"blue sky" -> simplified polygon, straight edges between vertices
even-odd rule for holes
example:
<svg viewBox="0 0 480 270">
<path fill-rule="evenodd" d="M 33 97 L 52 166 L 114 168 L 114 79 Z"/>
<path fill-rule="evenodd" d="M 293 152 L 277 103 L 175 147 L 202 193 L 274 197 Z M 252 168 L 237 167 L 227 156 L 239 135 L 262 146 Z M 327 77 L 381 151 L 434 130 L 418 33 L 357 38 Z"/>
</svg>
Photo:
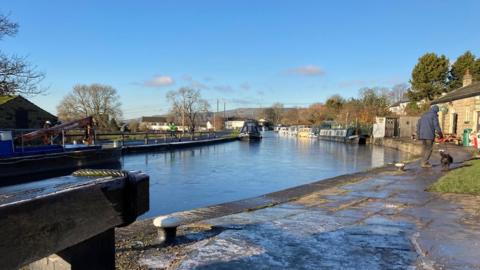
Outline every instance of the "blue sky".
<svg viewBox="0 0 480 270">
<path fill-rule="evenodd" d="M 419 57 L 426 52 L 435 52 L 454 59 L 468 49 L 480 56 L 480 39 L 477 16 L 480 9 L 480 1 L 259 1 L 54 1 L 0 0 L 0 12 L 10 14 L 10 18 L 20 24 L 18 36 L 0 41 L 1 51 L 25 56 L 47 75 L 42 84 L 49 89 L 47 94 L 31 100 L 55 114 L 58 102 L 77 84 L 101 83 L 111 85 L 119 91 L 125 118 L 165 113 L 169 110 L 165 92 L 184 86 L 191 86 L 201 89 L 202 95 L 214 105 L 216 99 L 226 100 L 227 108 L 267 106 L 278 101 L 290 106 L 305 106 L 314 102 L 320 102 L 337 93 L 347 97 L 356 96 L 360 88 L 367 86 L 391 86 L 397 83 L 409 82 L 411 70 Z"/>
</svg>

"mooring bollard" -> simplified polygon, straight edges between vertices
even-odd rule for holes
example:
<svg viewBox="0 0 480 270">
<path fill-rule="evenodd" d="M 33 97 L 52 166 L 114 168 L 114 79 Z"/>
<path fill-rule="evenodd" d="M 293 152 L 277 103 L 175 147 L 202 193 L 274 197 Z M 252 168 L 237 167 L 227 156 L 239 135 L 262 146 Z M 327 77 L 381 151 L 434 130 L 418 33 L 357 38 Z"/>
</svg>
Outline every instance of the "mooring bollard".
<svg viewBox="0 0 480 270">
<path fill-rule="evenodd" d="M 170 245 L 168 244 L 172 244 L 175 242 L 177 227 L 173 227 L 169 228 L 159 228 L 158 231 L 158 239 L 160 243 Z"/>
<path fill-rule="evenodd" d="M 178 219 L 174 217 L 166 216 L 162 216 L 164 217 L 159 217 L 155 218 L 153 222 L 154 226 L 158 228 L 158 239 L 160 243 L 167 244 L 171 244 L 175 242 L 177 227 L 181 225 L 181 220 Z"/>
</svg>

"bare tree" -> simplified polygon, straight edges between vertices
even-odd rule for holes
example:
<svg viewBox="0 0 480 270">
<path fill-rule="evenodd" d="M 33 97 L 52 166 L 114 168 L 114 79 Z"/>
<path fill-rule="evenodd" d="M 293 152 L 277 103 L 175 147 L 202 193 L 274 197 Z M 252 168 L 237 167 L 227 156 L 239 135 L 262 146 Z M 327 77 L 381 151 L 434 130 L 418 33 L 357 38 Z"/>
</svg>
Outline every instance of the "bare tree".
<svg viewBox="0 0 480 270">
<path fill-rule="evenodd" d="M 121 104 L 116 89 L 108 85 L 94 84 L 90 85 L 77 85 L 73 88 L 72 92 L 65 96 L 57 108 L 59 120 L 68 121 L 83 118 L 88 116 L 92 116 L 100 128 L 105 128 L 109 127 L 111 119 L 118 119 L 123 115 L 120 108 Z"/>
<path fill-rule="evenodd" d="M 280 103 L 277 102 L 272 105 L 273 113 L 273 119 L 271 119 L 273 123 L 273 124 L 278 125 L 283 117 L 284 111 L 284 105 L 281 103 Z"/>
<path fill-rule="evenodd" d="M 10 21 L 6 15 L 0 14 L 0 40 L 3 39 L 4 36 L 13 36 L 17 34 L 18 30 L 19 27 L 17 23 L 13 22 Z"/>
<path fill-rule="evenodd" d="M 271 123 L 275 125 L 280 124 L 280 122 L 283 116 L 284 110 L 283 104 L 279 103 L 275 103 L 270 107 L 264 108 L 264 109 L 260 111 L 259 116 L 261 118 L 263 118 L 270 121 Z"/>
<path fill-rule="evenodd" d="M 36 71 L 36 67 L 31 65 L 24 57 L 20 57 L 15 55 L 9 56 L 0 51 L 0 95 L 11 95 L 18 94 L 31 95 L 29 96 L 40 94 L 46 90 L 39 88 L 39 83 L 44 79 L 44 74 L 40 72 Z M 18 24 L 10 21 L 7 16 L 0 14 L 0 41 L 6 36 L 15 36 L 18 31 Z"/>
<path fill-rule="evenodd" d="M 209 105 L 207 101 L 201 98 L 200 90 L 196 90 L 189 88 L 183 87 L 175 91 L 169 91 L 166 96 L 171 103 L 171 112 L 176 116 L 182 120 L 182 126 L 187 125 L 189 126 L 189 131 L 194 133 L 197 123 L 198 117 L 200 113 L 205 113 L 208 111 Z"/>
<path fill-rule="evenodd" d="M 393 86 L 390 92 L 390 102 L 393 103 L 400 101 L 405 97 L 407 92 L 410 90 L 408 84 L 404 83 L 400 83 L 402 84 L 397 84 Z"/>
</svg>

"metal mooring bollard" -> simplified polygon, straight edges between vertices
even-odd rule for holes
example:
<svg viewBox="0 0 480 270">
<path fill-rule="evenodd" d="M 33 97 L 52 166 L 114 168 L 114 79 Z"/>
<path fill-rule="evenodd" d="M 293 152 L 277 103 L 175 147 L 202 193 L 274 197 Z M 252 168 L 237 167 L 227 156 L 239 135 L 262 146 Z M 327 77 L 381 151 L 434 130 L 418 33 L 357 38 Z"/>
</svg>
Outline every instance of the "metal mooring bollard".
<svg viewBox="0 0 480 270">
<path fill-rule="evenodd" d="M 177 227 L 169 227 L 165 228 L 158 228 L 158 240 L 163 244 L 169 245 L 174 243 L 175 242 Z"/>
</svg>

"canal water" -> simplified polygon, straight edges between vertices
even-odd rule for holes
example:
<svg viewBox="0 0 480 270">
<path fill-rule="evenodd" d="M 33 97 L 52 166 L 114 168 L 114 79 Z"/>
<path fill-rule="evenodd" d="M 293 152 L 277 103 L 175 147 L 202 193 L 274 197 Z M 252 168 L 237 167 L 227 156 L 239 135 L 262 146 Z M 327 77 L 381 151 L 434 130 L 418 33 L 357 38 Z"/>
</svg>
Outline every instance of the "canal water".
<svg viewBox="0 0 480 270">
<path fill-rule="evenodd" d="M 380 166 L 388 162 L 400 161 L 409 158 L 406 154 L 387 148 L 369 145 L 352 145 L 306 138 L 296 138 L 280 136 L 272 132 L 266 132 L 261 142 L 243 142 L 239 141 L 208 146 L 165 152 L 134 154 L 125 155 L 122 159 L 123 168 L 129 170 L 141 170 L 150 175 L 150 211 L 141 218 L 144 218 L 236 200 L 243 199 L 344 174 L 356 172 L 370 168 Z"/>
</svg>

